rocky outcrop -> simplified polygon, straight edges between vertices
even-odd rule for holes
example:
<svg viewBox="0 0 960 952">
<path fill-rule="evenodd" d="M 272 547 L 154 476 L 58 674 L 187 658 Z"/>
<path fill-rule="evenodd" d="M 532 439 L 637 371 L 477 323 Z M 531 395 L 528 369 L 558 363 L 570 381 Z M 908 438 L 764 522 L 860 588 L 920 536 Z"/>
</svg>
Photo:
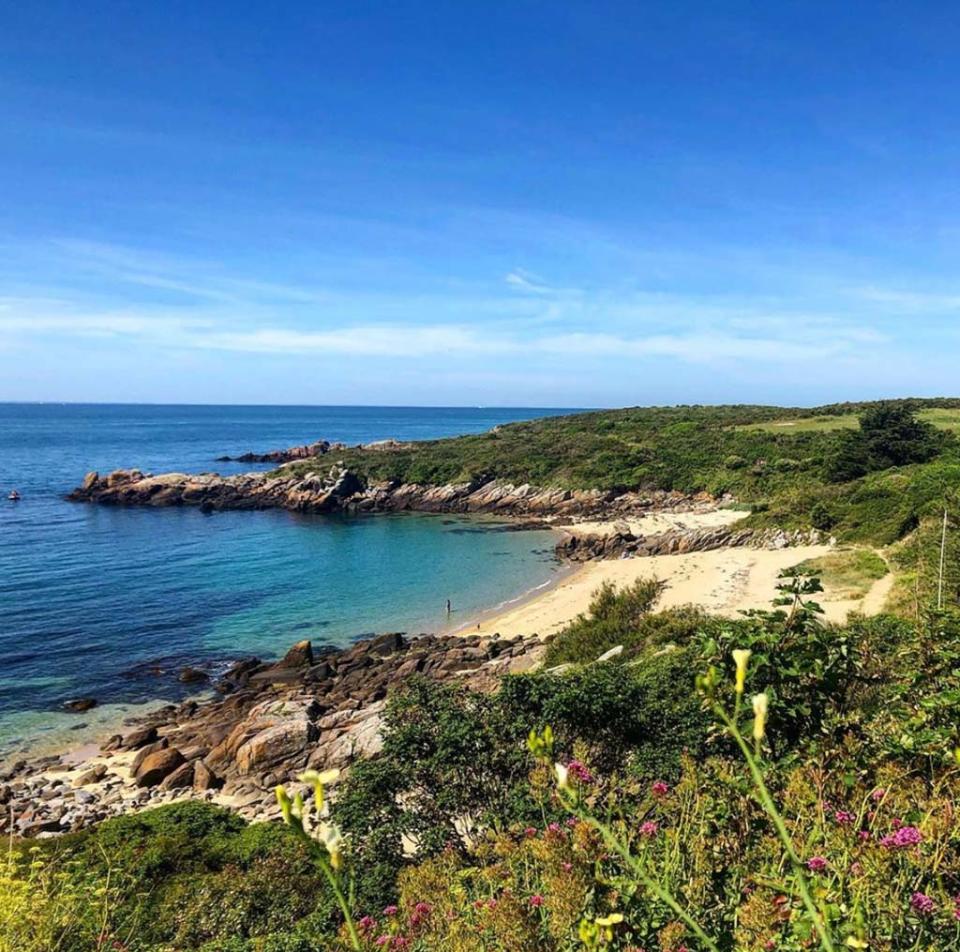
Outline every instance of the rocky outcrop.
<svg viewBox="0 0 960 952">
<path fill-rule="evenodd" d="M 817 530 L 794 530 L 738 528 L 734 525 L 705 528 L 677 529 L 651 536 L 634 535 L 628 531 L 609 534 L 567 534 L 555 547 L 556 555 L 564 560 L 581 562 L 594 560 L 663 555 L 736 547 L 768 548 L 776 549 L 802 545 L 815 545 L 825 541 L 824 535 Z"/>
<path fill-rule="evenodd" d="M 396 512 L 400 511 L 486 513 L 533 518 L 588 516 L 602 516 L 609 519 L 656 510 L 683 510 L 712 507 L 716 501 L 708 495 L 692 496 L 662 491 L 626 492 L 540 488 L 526 484 L 518 486 L 483 476 L 469 482 L 439 486 L 392 482 L 366 483 L 351 471 L 336 465 L 307 473 L 254 473 L 223 477 L 216 474 L 177 474 L 149 475 L 136 470 L 117 470 L 104 477 L 90 472 L 82 484 L 68 496 L 70 500 L 115 505 L 154 506 L 196 505 L 208 511 L 277 508 L 308 512 Z"/>
<path fill-rule="evenodd" d="M 536 637 L 510 639 L 451 636 L 408 637 L 391 632 L 341 650 L 318 651 L 302 641 L 276 664 L 248 658 L 233 665 L 215 685 L 215 696 L 207 701 L 190 700 L 149 714 L 136 728 L 105 743 L 101 755 L 78 765 L 70 756 L 21 761 L 0 772 L 0 830 L 24 835 L 54 836 L 112 816 L 186 797 L 225 802 L 252 820 L 276 817 L 274 788 L 279 782 L 297 787 L 304 768 L 348 767 L 356 758 L 371 756 L 380 750 L 382 719 L 388 692 L 415 675 L 456 682 L 471 690 L 495 690 L 503 674 L 527 670 L 539 663 L 546 645 Z"/>
<path fill-rule="evenodd" d="M 248 452 L 238 456 L 223 456 L 217 457 L 217 461 L 249 462 L 260 463 L 275 463 L 279 464 L 310 459 L 323 456 L 332 450 L 339 450 L 345 448 L 343 443 L 332 444 L 327 441 L 317 441 L 312 443 L 280 450 L 269 451 L 264 453 Z"/>
</svg>

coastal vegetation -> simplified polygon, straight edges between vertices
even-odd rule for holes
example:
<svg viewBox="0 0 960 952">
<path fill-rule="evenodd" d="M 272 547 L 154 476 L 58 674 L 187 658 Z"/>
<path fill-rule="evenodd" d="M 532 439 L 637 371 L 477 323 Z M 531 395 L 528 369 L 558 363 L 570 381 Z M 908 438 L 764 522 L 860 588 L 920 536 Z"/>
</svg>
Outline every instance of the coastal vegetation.
<svg viewBox="0 0 960 952">
<path fill-rule="evenodd" d="M 550 646 L 567 668 L 504 676 L 494 693 L 475 693 L 416 677 L 392 694 L 385 713 L 383 750 L 343 775 L 305 775 L 303 793 L 329 784 L 322 817 L 304 800 L 283 791 L 277 822 L 249 825 L 226 810 L 201 803 L 181 803 L 125 817 L 59 839 L 11 845 L 0 872 L 0 949 L 257 952 L 351 949 L 483 952 L 498 950 L 655 950 L 948 949 L 960 943 L 960 825 L 954 805 L 959 792 L 960 614 L 925 610 L 923 621 L 853 615 L 845 625 L 824 624 L 816 601 L 820 580 L 799 568 L 782 577 L 772 608 L 730 621 L 687 611 L 656 611 L 657 585 L 598 593 L 591 615 L 575 623 Z M 612 631 L 635 636 L 603 662 Z"/>
<path fill-rule="evenodd" d="M 310 771 L 279 787 L 275 822 L 251 824 L 208 802 L 184 802 L 122 817 L 56 839 L 12 841 L 0 866 L 0 952 L 187 952 L 375 952 L 575 952 L 791 952 L 850 949 L 903 952 L 960 948 L 960 532 L 956 520 L 960 449 L 941 416 L 957 411 L 956 400 L 820 408 L 815 411 L 747 407 L 626 410 L 504 426 L 486 436 L 344 453 L 345 463 L 362 477 L 431 483 L 487 478 L 573 488 L 660 489 L 734 495 L 756 526 L 815 527 L 848 543 L 782 572 L 770 608 L 721 619 L 690 605 L 660 610 L 658 580 L 598 589 L 588 609 L 550 640 L 540 669 L 501 676 L 484 692 L 415 674 L 388 689 L 377 752 L 345 771 Z M 885 614 L 828 624 L 818 603 L 824 581 L 855 598 L 892 570 L 895 578 Z M 815 419 L 816 427 L 780 426 Z"/>
<path fill-rule="evenodd" d="M 810 409 L 751 406 L 686 406 L 598 411 L 503 425 L 483 434 L 373 448 L 337 449 L 336 459 L 365 482 L 390 481 L 428 485 L 479 483 L 487 480 L 569 490 L 640 491 L 666 490 L 687 494 L 706 493 L 749 511 L 744 527 L 791 529 L 816 528 L 846 543 L 887 547 L 910 536 L 924 520 L 935 519 L 960 490 L 960 443 L 955 436 L 960 404 L 955 398 L 833 405 Z M 289 465 L 284 474 L 305 474 L 330 465 L 326 458 Z"/>
</svg>

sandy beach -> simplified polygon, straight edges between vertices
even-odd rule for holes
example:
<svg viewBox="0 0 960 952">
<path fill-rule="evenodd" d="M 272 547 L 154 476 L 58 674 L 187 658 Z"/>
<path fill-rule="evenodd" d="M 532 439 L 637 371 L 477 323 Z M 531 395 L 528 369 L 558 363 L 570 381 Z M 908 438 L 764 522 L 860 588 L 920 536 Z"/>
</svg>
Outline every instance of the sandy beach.
<svg viewBox="0 0 960 952">
<path fill-rule="evenodd" d="M 543 637 L 559 630 L 588 608 L 593 593 L 606 581 L 622 587 L 642 578 L 658 578 L 668 583 L 657 607 L 666 608 L 693 603 L 712 613 L 734 617 L 743 609 L 770 607 L 779 572 L 808 559 L 820 557 L 834 551 L 828 544 L 772 550 L 745 548 L 723 549 L 693 553 L 589 562 L 578 568 L 556 584 L 506 610 L 462 628 L 463 633 L 508 636 L 536 633 Z M 828 588 L 819 599 L 829 621 L 841 621 L 852 611 L 874 613 L 880 610 L 892 583 L 892 573 L 874 584 L 864 598 L 854 600 L 840 597 Z"/>
</svg>

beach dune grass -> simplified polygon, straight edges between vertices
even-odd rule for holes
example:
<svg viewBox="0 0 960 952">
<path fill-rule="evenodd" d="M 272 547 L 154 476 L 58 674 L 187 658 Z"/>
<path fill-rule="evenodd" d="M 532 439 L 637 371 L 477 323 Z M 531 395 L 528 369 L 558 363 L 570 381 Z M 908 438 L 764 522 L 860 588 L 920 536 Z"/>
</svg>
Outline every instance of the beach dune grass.
<svg viewBox="0 0 960 952">
<path fill-rule="evenodd" d="M 872 587 L 874 583 L 888 574 L 889 568 L 883 557 L 873 550 L 862 548 L 844 548 L 826 555 L 800 562 L 795 568 L 810 572 L 819 577 L 834 599 L 853 600 L 865 597 Z"/>
</svg>

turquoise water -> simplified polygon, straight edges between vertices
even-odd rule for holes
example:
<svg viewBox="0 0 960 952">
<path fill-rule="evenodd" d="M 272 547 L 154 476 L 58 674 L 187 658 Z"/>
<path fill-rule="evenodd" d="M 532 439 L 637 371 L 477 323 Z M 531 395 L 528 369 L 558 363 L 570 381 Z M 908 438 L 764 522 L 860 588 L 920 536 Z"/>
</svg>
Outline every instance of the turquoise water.
<svg viewBox="0 0 960 952">
<path fill-rule="evenodd" d="M 0 405 L 0 751 L 34 745 L 51 732 L 95 730 L 122 706 L 184 695 L 175 675 L 183 664 L 201 664 L 213 671 L 240 655 L 276 656 L 301 637 L 322 644 L 344 645 L 372 631 L 437 631 L 548 582 L 557 570 L 550 532 L 517 532 L 497 521 L 422 515 L 331 517 L 275 512 L 229 512 L 206 515 L 194 509 L 120 509 L 67 503 L 62 497 L 92 468 L 102 471 L 131 464 L 148 471 L 242 471 L 256 467 L 213 463 L 215 456 L 281 447 L 319 438 L 357 442 L 389 438 L 412 439 L 481 431 L 499 423 L 560 411 L 378 408 L 265 408 Z M 62 714 L 63 701 L 78 695 L 94 696 L 102 707 L 85 715 Z M 15 485 L 23 499 L 8 504 L 6 494 Z M 456 609 L 449 620 L 444 609 L 447 597 Z"/>
</svg>

